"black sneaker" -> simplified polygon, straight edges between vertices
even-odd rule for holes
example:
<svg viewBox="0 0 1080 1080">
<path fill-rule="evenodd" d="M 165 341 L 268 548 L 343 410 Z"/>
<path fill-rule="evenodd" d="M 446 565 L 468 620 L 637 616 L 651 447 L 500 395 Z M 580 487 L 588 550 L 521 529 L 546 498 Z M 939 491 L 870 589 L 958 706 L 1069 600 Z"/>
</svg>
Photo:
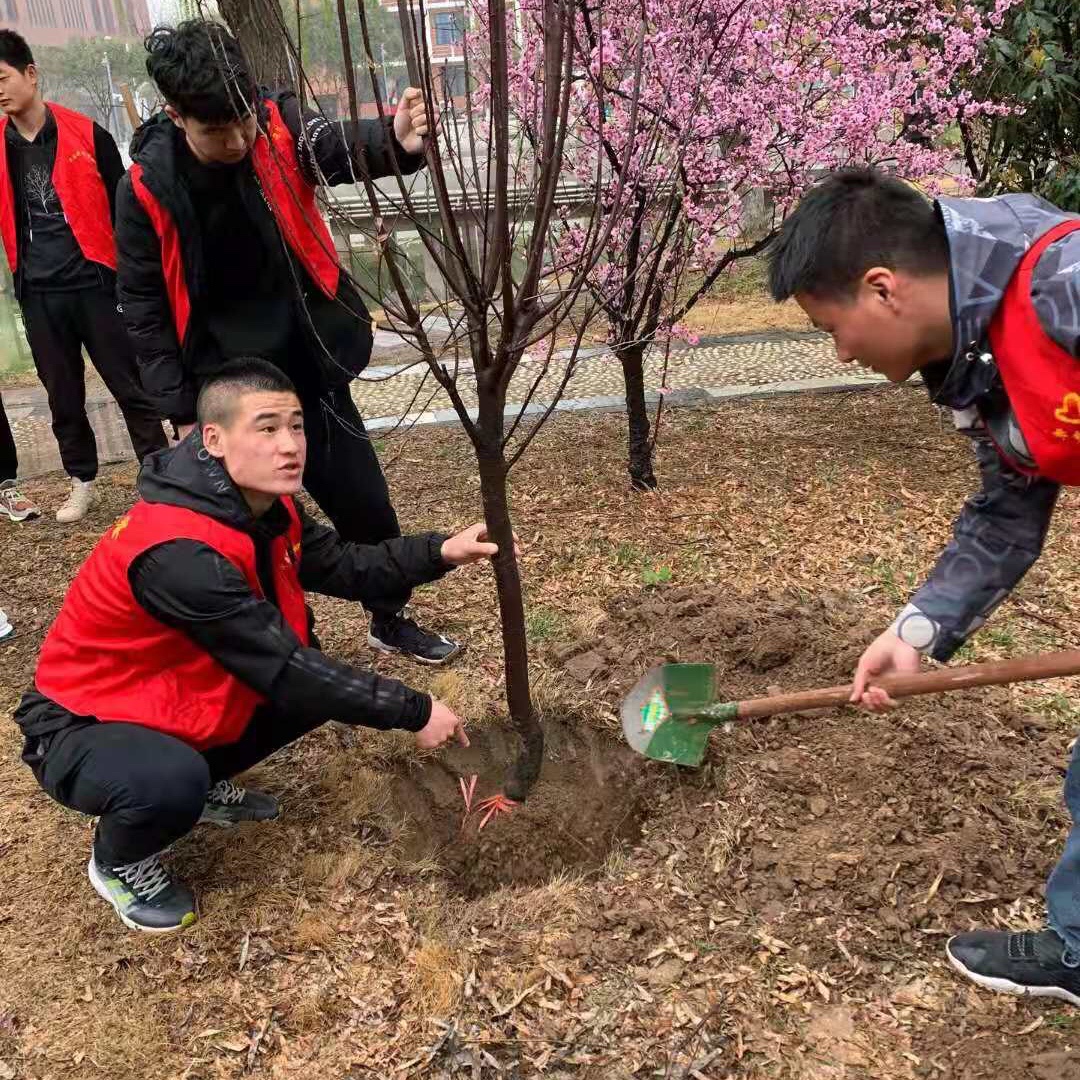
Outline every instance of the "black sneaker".
<svg viewBox="0 0 1080 1080">
<path fill-rule="evenodd" d="M 221 780 L 208 793 L 199 822 L 210 823 L 223 827 L 231 827 L 243 821 L 264 821 L 276 819 L 280 813 L 280 804 L 274 796 L 261 792 L 243 788 L 227 780 Z"/>
<path fill-rule="evenodd" d="M 191 926 L 197 919 L 193 893 L 187 887 L 172 880 L 156 854 L 135 863 L 108 867 L 99 864 L 93 853 L 88 866 L 89 878 L 94 888 L 116 911 L 123 923 L 131 929 L 152 933 L 168 933 Z"/>
<path fill-rule="evenodd" d="M 1080 968 L 1070 968 L 1062 962 L 1065 944 L 1055 931 L 1047 929 L 1041 932 L 978 931 L 954 936 L 947 942 L 946 952 L 954 967 L 979 985 L 994 990 L 1013 994 L 1055 998 L 1080 1006 Z"/>
<path fill-rule="evenodd" d="M 422 629 L 414 620 L 399 613 L 393 616 L 373 618 L 367 642 L 372 647 L 388 653 L 398 653 L 409 656 L 419 662 L 431 665 L 439 665 L 445 663 L 462 651 L 462 645 L 445 637 Z"/>
</svg>

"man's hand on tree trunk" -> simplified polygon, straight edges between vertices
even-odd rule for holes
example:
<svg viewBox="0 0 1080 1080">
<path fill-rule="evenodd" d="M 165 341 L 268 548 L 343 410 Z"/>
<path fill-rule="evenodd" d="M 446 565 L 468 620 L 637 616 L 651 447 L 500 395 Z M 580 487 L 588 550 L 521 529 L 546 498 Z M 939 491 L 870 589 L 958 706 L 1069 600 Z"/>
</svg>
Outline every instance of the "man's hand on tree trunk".
<svg viewBox="0 0 1080 1080">
<path fill-rule="evenodd" d="M 490 541 L 485 523 L 481 522 L 475 524 L 444 541 L 441 548 L 442 559 L 450 566 L 460 566 L 494 558 L 498 553 L 498 546 Z M 515 555 L 521 555 L 515 535 Z"/>
<path fill-rule="evenodd" d="M 394 135 L 402 149 L 411 154 L 423 154 L 423 137 L 429 132 L 431 125 L 427 107 L 421 90 L 410 86 L 403 92 L 394 117 Z"/>
</svg>

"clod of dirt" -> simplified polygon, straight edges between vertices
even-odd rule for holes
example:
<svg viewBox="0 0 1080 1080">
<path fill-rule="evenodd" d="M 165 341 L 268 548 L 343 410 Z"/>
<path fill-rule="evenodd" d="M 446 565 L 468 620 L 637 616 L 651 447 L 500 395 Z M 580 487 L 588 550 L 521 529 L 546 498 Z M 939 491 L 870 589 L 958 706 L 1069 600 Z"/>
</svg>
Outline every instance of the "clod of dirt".
<svg viewBox="0 0 1080 1080">
<path fill-rule="evenodd" d="M 516 739 L 506 728 L 470 732 L 470 748 L 454 747 L 441 757 L 401 770 L 392 783 L 392 798 L 399 813 L 407 820 L 401 849 L 407 858 L 434 857 L 459 892 L 469 899 L 505 885 L 536 885 L 562 873 L 597 869 L 617 845 L 636 843 L 646 811 L 644 763 L 629 748 L 596 731 L 548 722 L 545 726 L 545 758 L 541 776 L 527 800 L 507 815 L 499 815 L 480 832 L 476 813 L 463 824 L 464 806 L 459 779 L 479 775 L 474 803 L 495 792 L 516 749 Z"/>
<path fill-rule="evenodd" d="M 582 683 L 586 682 L 596 674 L 604 669 L 606 665 L 605 656 L 592 650 L 567 660 L 565 666 L 568 673 L 574 678 Z"/>
<path fill-rule="evenodd" d="M 778 668 L 787 663 L 797 654 L 802 644 L 798 632 L 780 627 L 771 629 L 768 633 L 761 633 L 748 643 L 743 656 L 743 661 L 753 672 L 766 672 Z"/>
</svg>

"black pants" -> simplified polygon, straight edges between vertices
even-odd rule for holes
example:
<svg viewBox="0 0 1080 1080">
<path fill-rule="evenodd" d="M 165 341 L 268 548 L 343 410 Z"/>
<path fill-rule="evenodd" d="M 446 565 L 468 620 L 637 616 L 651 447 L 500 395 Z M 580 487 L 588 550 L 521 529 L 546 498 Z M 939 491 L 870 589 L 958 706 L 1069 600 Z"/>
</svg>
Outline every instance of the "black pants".
<svg viewBox="0 0 1080 1080">
<path fill-rule="evenodd" d="M 0 403 L 0 483 L 16 479 L 18 470 L 18 463 L 16 446 L 6 411 Z"/>
<path fill-rule="evenodd" d="M 388 487 L 372 443 L 347 387 L 325 392 L 321 396 L 301 390 L 307 445 L 307 459 L 304 477 L 304 487 L 331 521 L 342 539 L 359 543 L 375 543 L 402 535 L 390 497 Z M 410 592 L 401 595 L 367 602 L 365 606 L 376 616 L 395 614 L 408 602 Z"/>
<path fill-rule="evenodd" d="M 86 412 L 83 346 L 120 408 L 138 460 L 168 444 L 161 423 L 139 385 L 135 355 L 125 331 L 113 295 L 106 288 L 90 288 L 63 292 L 26 292 L 21 299 L 27 338 L 38 374 L 46 390 L 52 418 L 52 425 L 65 471 L 69 476 L 88 482 L 96 477 L 98 465 L 96 442 Z"/>
<path fill-rule="evenodd" d="M 45 792 L 62 805 L 89 815 L 100 816 L 95 843 L 96 856 L 107 866 L 133 863 L 162 850 L 189 832 L 197 823 L 209 789 L 216 782 L 239 774 L 320 725 L 316 722 L 297 722 L 266 707 L 258 709 L 239 742 L 200 753 L 176 738 L 137 724 L 87 722 L 74 725 L 44 739 L 27 739 L 23 756 Z"/>
</svg>

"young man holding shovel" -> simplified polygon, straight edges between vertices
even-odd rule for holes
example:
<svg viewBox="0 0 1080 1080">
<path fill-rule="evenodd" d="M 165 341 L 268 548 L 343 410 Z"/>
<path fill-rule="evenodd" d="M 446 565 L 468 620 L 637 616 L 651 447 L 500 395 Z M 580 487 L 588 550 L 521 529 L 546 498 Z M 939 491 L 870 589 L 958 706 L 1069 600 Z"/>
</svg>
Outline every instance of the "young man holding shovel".
<svg viewBox="0 0 1080 1080">
<path fill-rule="evenodd" d="M 957 428 L 971 437 L 982 476 L 982 488 L 962 507 L 951 540 L 927 580 L 887 629 L 866 649 L 855 671 L 853 700 L 878 711 L 894 704 L 872 679 L 889 673 L 917 671 L 922 653 L 946 661 L 1013 589 L 1040 554 L 1061 485 L 1080 486 L 1080 220 L 1029 194 L 982 199 L 943 198 L 932 204 L 907 184 L 872 170 L 848 170 L 828 177 L 808 194 L 787 221 L 770 254 L 770 286 L 777 302 L 793 296 L 819 328 L 832 334 L 840 361 L 861 363 L 899 384 L 919 371 L 934 403 L 951 409 Z M 946 948 L 952 964 L 977 983 L 992 989 L 1058 998 L 1080 1005 L 1080 757 L 1074 752 L 1066 778 L 1065 796 L 1074 824 L 1046 890 L 1049 927 L 1040 933 L 983 931 L 953 936 Z"/>
<path fill-rule="evenodd" d="M 433 533 L 389 539 L 371 547 L 352 544 L 310 518 L 295 497 L 301 486 L 307 451 L 302 407 L 290 380 L 275 366 L 259 360 L 230 362 L 203 385 L 196 407 L 199 428 L 176 447 L 149 457 L 138 482 L 141 501 L 106 531 L 75 579 L 42 646 L 32 689 L 14 715 L 24 737 L 23 757 L 46 792 L 64 806 L 99 817 L 88 870 L 92 885 L 128 927 L 149 932 L 175 931 L 196 921 L 193 893 L 171 877 L 159 855 L 201 821 L 224 825 L 277 818 L 280 806 L 273 796 L 236 786 L 232 778 L 330 719 L 354 725 L 414 731 L 420 748 L 435 749 L 454 737 L 467 746 L 462 720 L 443 704 L 398 682 L 326 657 L 315 642 L 305 589 L 354 601 L 372 601 L 439 578 L 454 567 L 487 559 L 498 553 L 480 524 L 451 537 Z"/>
<path fill-rule="evenodd" d="M 335 123 L 302 106 L 292 90 L 267 91 L 256 84 L 238 43 L 220 24 L 198 19 L 156 29 L 147 40 L 147 69 L 167 105 L 132 138 L 133 166 L 117 190 L 119 293 L 146 390 L 183 436 L 193 423 L 196 396 L 202 383 L 231 358 L 259 355 L 275 364 L 292 379 L 303 405 L 309 442 L 304 486 L 344 539 L 368 544 L 401 535 L 377 456 L 350 393 L 349 384 L 368 364 L 373 341 L 372 322 L 357 288 L 342 268 L 317 197 L 319 185 L 355 184 L 364 173 L 373 178 L 413 173 L 423 165 L 422 140 L 429 124 L 421 92 L 406 89 L 393 119 Z M 410 590 L 373 600 L 369 645 L 429 664 L 443 664 L 461 650 L 457 643 L 422 628 L 404 614 Z"/>
</svg>

